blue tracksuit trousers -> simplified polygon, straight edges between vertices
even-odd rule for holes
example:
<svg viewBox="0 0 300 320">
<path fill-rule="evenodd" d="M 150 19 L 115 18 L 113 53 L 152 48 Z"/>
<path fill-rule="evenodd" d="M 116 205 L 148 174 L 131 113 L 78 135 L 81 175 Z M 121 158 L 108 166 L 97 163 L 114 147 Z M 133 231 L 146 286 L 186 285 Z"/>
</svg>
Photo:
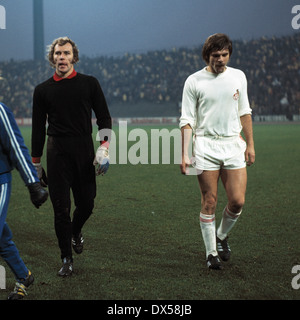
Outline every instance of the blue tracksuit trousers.
<svg viewBox="0 0 300 320">
<path fill-rule="evenodd" d="M 0 184 L 0 254 L 10 268 L 14 274 L 17 280 L 25 279 L 28 274 L 28 270 L 25 265 L 19 254 L 19 252 L 16 246 L 12 240 L 12 233 L 8 225 L 5 220 L 6 219 L 11 192 L 11 182 L 7 182 L 9 183 Z"/>
</svg>

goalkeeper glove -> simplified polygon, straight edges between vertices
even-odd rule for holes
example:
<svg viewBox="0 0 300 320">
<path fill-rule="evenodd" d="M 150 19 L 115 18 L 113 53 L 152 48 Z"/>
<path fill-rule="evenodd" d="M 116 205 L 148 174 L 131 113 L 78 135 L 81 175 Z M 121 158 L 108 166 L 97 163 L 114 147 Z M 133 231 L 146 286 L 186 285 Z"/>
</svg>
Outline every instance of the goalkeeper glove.
<svg viewBox="0 0 300 320">
<path fill-rule="evenodd" d="M 42 166 L 43 165 L 39 162 L 40 163 L 33 163 L 33 164 L 36 169 L 38 177 L 41 183 L 42 188 L 43 187 L 47 187 L 48 186 L 48 182 L 45 170 L 44 169 Z"/>
<path fill-rule="evenodd" d="M 100 175 L 100 174 L 104 175 L 107 171 L 109 167 L 109 155 L 108 148 L 103 145 L 102 145 L 97 149 L 96 153 L 95 158 L 93 163 L 96 168 L 96 175 Z"/>
<path fill-rule="evenodd" d="M 42 189 L 41 183 L 37 182 L 36 183 L 30 184 L 27 186 L 29 190 L 31 202 L 35 205 L 36 208 L 38 208 L 47 200 L 48 196 L 48 192 L 43 188 Z"/>
</svg>

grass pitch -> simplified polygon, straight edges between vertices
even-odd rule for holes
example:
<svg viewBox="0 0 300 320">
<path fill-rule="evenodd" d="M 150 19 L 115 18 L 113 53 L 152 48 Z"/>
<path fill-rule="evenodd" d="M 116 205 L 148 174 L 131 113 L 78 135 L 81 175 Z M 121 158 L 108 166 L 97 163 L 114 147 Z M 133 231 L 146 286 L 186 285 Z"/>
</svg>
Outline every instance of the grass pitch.
<svg viewBox="0 0 300 320">
<path fill-rule="evenodd" d="M 300 172 L 298 167 L 300 162 L 300 125 L 290 124 L 278 125 L 255 125 L 256 163 L 248 169 L 248 184 L 245 207 L 239 220 L 230 234 L 231 260 L 224 264 L 224 269 L 220 271 L 208 270 L 205 263 L 205 251 L 199 225 L 200 195 L 196 176 L 182 176 L 178 165 L 130 165 L 112 164 L 106 176 L 97 177 L 98 191 L 93 214 L 83 229 L 85 241 L 84 252 L 80 255 L 74 254 L 74 275 L 63 280 L 56 275 L 61 265 L 60 255 L 54 230 L 53 215 L 50 200 L 37 211 L 30 202 L 28 192 L 16 171 L 14 171 L 13 189 L 7 221 L 13 232 L 15 242 L 23 259 L 35 276 L 35 284 L 30 288 L 27 300 L 180 300 L 275 300 L 295 300 L 300 298 L 300 291 L 293 288 L 291 284 L 293 278 L 292 267 L 300 264 L 299 230 L 300 226 L 300 208 L 299 191 Z M 5 299 L 14 286 L 14 279 L 3 259 L 0 263 L 6 268 L 6 290 L 0 290 L 0 299 Z M 217 217 L 218 224 L 226 201 L 223 187 L 220 183 Z M 31 128 L 22 128 L 26 144 L 30 146 Z M 149 132 L 150 126 L 142 128 Z"/>
</svg>

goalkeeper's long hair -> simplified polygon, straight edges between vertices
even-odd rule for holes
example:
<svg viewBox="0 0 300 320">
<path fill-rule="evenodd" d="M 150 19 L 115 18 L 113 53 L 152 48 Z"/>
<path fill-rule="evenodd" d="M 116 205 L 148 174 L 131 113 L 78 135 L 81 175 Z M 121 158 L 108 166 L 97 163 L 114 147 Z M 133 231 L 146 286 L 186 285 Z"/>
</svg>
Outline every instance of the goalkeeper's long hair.
<svg viewBox="0 0 300 320">
<path fill-rule="evenodd" d="M 49 62 L 51 66 L 55 68 L 55 63 L 53 57 L 54 53 L 54 49 L 57 44 L 60 46 L 62 46 L 68 43 L 70 43 L 72 47 L 73 51 L 73 59 L 72 63 L 75 64 L 79 61 L 79 51 L 74 41 L 73 41 L 68 37 L 60 37 L 56 39 L 47 47 L 47 57 Z"/>
</svg>

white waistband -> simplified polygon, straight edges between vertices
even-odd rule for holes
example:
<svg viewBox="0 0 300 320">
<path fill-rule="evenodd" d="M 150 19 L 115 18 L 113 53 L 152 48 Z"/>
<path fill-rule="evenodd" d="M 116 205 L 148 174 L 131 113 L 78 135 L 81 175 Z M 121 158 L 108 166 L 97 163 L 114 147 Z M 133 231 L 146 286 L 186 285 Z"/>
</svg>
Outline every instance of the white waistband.
<svg viewBox="0 0 300 320">
<path fill-rule="evenodd" d="M 239 138 L 239 135 L 232 136 L 228 136 L 216 135 L 218 134 L 214 135 L 209 135 L 197 134 L 197 133 L 196 131 L 196 136 L 200 138 L 202 137 L 207 138 L 212 140 L 229 141 L 233 141 Z"/>
</svg>

